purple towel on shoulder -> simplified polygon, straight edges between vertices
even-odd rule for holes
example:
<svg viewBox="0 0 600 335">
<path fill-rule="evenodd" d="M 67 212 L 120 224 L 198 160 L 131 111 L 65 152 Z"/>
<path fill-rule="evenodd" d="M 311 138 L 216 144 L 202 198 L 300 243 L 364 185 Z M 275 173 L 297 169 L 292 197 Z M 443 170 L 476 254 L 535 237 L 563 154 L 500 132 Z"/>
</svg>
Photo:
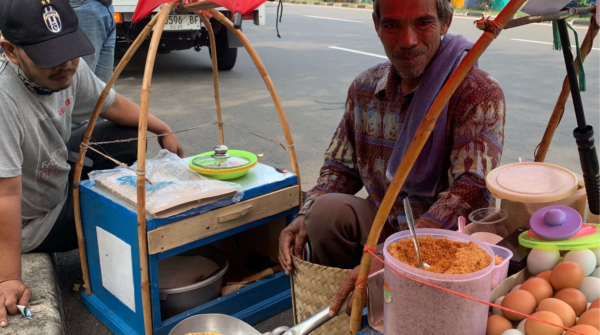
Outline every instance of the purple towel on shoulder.
<svg viewBox="0 0 600 335">
<path fill-rule="evenodd" d="M 442 40 L 438 51 L 432 62 L 426 70 L 412 101 L 403 126 L 387 166 L 386 177 L 391 181 L 417 130 L 445 83 L 456 69 L 467 51 L 473 46 L 464 36 L 447 34 Z M 403 185 L 402 191 L 410 195 L 429 197 L 434 196 L 443 171 L 443 161 L 446 150 L 446 128 L 448 112 L 448 104 L 446 104 L 436 123 L 436 125 Z"/>
</svg>

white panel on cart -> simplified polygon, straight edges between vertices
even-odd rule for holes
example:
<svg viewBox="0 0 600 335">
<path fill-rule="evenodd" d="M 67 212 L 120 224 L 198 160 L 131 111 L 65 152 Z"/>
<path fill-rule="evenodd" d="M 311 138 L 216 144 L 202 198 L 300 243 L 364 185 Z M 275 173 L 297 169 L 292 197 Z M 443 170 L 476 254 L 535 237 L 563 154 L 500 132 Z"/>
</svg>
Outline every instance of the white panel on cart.
<svg viewBox="0 0 600 335">
<path fill-rule="evenodd" d="M 102 283 L 105 288 L 134 312 L 136 311 L 135 304 L 135 297 L 133 275 L 131 246 L 116 236 L 99 227 L 96 227 L 97 233 Z"/>
</svg>

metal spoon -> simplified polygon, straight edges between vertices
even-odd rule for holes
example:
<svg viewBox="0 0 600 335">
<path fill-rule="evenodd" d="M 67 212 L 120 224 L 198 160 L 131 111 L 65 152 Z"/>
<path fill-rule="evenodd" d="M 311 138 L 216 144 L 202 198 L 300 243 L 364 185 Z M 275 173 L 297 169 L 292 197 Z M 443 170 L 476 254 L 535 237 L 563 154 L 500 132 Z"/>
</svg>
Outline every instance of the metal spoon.
<svg viewBox="0 0 600 335">
<path fill-rule="evenodd" d="M 423 269 L 427 269 L 431 267 L 428 264 L 422 261 L 419 245 L 414 226 L 414 221 L 410 204 L 408 197 L 404 197 L 404 207 L 406 216 L 407 224 L 410 230 L 415 247 L 417 255 L 418 262 L 417 267 Z"/>
</svg>

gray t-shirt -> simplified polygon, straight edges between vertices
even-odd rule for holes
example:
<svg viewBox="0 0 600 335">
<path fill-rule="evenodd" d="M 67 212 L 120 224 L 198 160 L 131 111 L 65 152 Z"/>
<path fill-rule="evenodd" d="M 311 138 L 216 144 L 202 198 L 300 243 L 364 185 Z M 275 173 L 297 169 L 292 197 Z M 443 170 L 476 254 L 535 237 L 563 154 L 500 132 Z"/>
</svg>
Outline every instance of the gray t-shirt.
<svg viewBox="0 0 600 335">
<path fill-rule="evenodd" d="M 65 90 L 48 95 L 39 95 L 28 90 L 18 75 L 19 67 L 0 57 L 0 178 L 22 176 L 22 252 L 28 252 L 40 245 L 52 228 L 68 196 L 68 178 L 70 167 L 67 161 L 68 154 L 66 144 L 71 134 L 71 121 L 81 122 L 89 118 L 105 84 L 97 78 L 82 58 L 74 76 L 72 85 Z M 115 94 L 112 89 L 101 111 L 105 110 L 114 102 Z"/>
</svg>

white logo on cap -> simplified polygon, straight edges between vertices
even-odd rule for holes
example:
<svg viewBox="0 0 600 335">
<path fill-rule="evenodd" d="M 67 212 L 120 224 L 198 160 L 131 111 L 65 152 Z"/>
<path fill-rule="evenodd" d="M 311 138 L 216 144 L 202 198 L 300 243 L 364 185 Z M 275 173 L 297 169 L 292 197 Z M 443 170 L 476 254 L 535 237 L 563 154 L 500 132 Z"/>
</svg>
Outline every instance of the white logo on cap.
<svg viewBox="0 0 600 335">
<path fill-rule="evenodd" d="M 44 9 L 43 15 L 44 21 L 47 27 L 51 32 L 55 33 L 59 33 L 62 29 L 62 25 L 60 17 L 58 13 L 53 6 L 45 6 Z"/>
</svg>

